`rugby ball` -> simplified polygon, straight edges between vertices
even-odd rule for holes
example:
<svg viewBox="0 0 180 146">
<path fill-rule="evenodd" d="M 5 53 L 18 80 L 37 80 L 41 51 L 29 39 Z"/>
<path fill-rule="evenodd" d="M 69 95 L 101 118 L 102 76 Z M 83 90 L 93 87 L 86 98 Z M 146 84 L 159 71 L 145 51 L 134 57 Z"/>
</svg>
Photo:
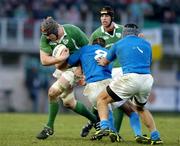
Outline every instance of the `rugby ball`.
<svg viewBox="0 0 180 146">
<path fill-rule="evenodd" d="M 58 57 L 59 57 L 64 49 L 67 49 L 65 50 L 69 51 L 67 47 L 65 45 L 61 44 L 60 44 L 58 45 L 57 45 L 54 49 L 52 53 L 52 56 L 57 58 Z"/>
</svg>

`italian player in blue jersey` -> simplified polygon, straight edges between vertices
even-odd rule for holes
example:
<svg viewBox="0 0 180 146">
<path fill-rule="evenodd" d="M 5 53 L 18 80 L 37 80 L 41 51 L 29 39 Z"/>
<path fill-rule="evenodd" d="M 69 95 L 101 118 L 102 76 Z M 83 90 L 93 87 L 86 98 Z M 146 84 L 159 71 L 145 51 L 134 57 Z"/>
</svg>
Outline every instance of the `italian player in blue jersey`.
<svg viewBox="0 0 180 146">
<path fill-rule="evenodd" d="M 153 78 L 150 69 L 152 57 L 152 52 L 151 45 L 146 41 L 138 36 L 139 30 L 138 32 L 138 27 L 134 24 L 128 24 L 124 26 L 123 35 L 123 39 L 115 43 L 112 47 L 108 53 L 106 57 L 102 57 L 97 60 L 100 65 L 106 65 L 112 61 L 117 58 L 120 64 L 122 65 L 123 75 L 122 77 L 116 80 L 112 80 L 112 82 L 107 86 L 105 90 L 100 93 L 97 98 L 97 106 L 100 119 L 101 130 L 95 133 L 96 138 L 98 136 L 102 137 L 102 135 L 107 136 L 109 132 L 109 123 L 107 119 L 108 114 L 107 110 L 108 104 L 117 101 L 121 101 L 129 99 L 132 99 L 137 108 L 139 114 L 143 116 L 143 120 L 145 121 L 146 125 L 150 124 L 148 127 L 151 133 L 151 138 L 150 142 L 153 146 L 153 144 L 161 144 L 164 142 L 160 139 L 160 135 L 156 128 L 155 123 L 151 114 L 148 110 L 143 107 L 147 102 L 148 98 L 150 94 L 153 83 Z"/>
<path fill-rule="evenodd" d="M 96 98 L 99 93 L 110 83 L 111 79 L 112 64 L 109 65 L 105 67 L 97 65 L 97 58 L 104 56 L 104 58 L 107 54 L 107 52 L 108 50 L 104 48 L 105 44 L 105 42 L 103 39 L 99 38 L 98 38 L 93 41 L 93 45 L 87 45 L 81 48 L 70 56 L 68 59 L 68 65 L 73 66 L 77 66 L 75 65 L 81 64 L 82 70 L 84 74 L 86 83 L 87 84 L 84 90 L 83 94 L 88 97 L 88 98 L 92 105 L 96 107 Z M 110 104 L 109 107 L 108 117 L 110 124 L 110 129 L 113 131 L 110 133 L 112 140 L 112 142 L 116 141 L 120 141 L 121 137 L 116 133 L 116 129 L 114 127 L 114 120 Z"/>
<path fill-rule="evenodd" d="M 105 43 L 104 39 L 100 38 L 96 38 L 93 42 L 93 45 L 87 45 L 81 48 L 70 56 L 68 59 L 68 63 L 70 66 L 74 66 L 80 63 L 82 67 L 83 72 L 85 76 L 86 86 L 83 93 L 86 97 L 87 96 L 92 105 L 96 107 L 96 103 L 98 94 L 105 89 L 107 85 L 111 82 L 111 78 L 112 64 L 108 66 L 101 66 L 97 64 L 97 59 L 100 57 L 105 57 L 107 54 L 108 50 L 103 47 L 105 47 Z M 136 113 L 132 110 L 131 112 L 130 110 L 128 115 L 130 119 L 130 123 L 136 137 L 142 140 L 147 141 L 147 139 L 146 138 L 142 136 L 141 127 L 140 123 L 139 118 Z M 111 110 L 109 110 L 109 121 L 111 121 L 111 129 L 114 131 L 110 133 L 111 142 L 112 141 L 119 141 L 122 139 L 121 138 L 117 132 L 113 125 L 113 119 Z M 123 104 L 125 102 L 123 101 L 122 100 L 123 103 L 115 103 L 113 107 L 119 106 L 119 104 Z M 96 137 L 92 137 L 92 141 L 96 139 Z M 98 139 L 100 139 L 99 136 Z"/>
</svg>

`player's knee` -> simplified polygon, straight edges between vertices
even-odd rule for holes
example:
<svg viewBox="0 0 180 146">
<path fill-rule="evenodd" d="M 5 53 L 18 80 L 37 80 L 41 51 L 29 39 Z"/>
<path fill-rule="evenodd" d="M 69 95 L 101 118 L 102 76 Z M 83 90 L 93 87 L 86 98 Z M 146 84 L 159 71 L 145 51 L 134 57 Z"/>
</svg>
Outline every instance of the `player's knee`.
<svg viewBox="0 0 180 146">
<path fill-rule="evenodd" d="M 102 104 L 102 97 L 98 97 L 97 100 L 97 107 L 101 102 Z"/>
<path fill-rule="evenodd" d="M 65 100 L 63 101 L 63 105 L 67 108 L 74 109 L 75 107 L 75 101 L 71 99 L 72 100 Z"/>
<path fill-rule="evenodd" d="M 62 98 L 63 104 L 65 107 L 72 109 L 74 109 L 76 105 L 76 100 L 75 100 L 73 92 L 69 92 L 71 91 L 67 92 L 65 93 L 67 93 L 66 96 L 65 96 Z"/>
<path fill-rule="evenodd" d="M 50 88 L 48 92 L 48 96 L 50 101 L 55 100 L 56 100 L 58 95 L 59 95 L 59 93 L 58 89 L 52 88 Z"/>
<path fill-rule="evenodd" d="M 70 108 L 72 108 L 72 104 L 68 101 L 64 101 L 66 102 L 63 102 L 64 107 L 72 109 Z"/>
</svg>

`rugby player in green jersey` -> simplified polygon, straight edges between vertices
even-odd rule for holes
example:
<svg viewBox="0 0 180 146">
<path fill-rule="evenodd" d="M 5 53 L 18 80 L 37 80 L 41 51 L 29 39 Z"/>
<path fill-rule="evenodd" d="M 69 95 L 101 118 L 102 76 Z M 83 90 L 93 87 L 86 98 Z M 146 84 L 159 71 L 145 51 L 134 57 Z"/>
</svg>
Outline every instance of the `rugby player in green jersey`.
<svg viewBox="0 0 180 146">
<path fill-rule="evenodd" d="M 41 24 L 41 33 L 42 33 L 40 41 L 40 59 L 42 64 L 46 66 L 54 65 L 57 66 L 57 64 L 62 63 L 68 57 L 67 52 L 62 52 L 63 55 L 58 58 L 53 57 L 52 54 L 54 48 L 59 44 L 63 44 L 68 48 L 70 53 L 72 53 L 79 48 L 89 43 L 87 36 L 77 27 L 73 25 L 68 24 L 62 25 L 58 24 L 52 17 L 47 17 Z M 98 120 L 97 119 L 96 116 L 89 111 L 82 103 L 76 100 L 75 100 L 74 96 L 72 92 L 72 87 L 71 83 L 66 79 L 68 79 L 75 76 L 73 71 L 75 71 L 73 69 L 69 69 L 69 70 L 62 72 L 58 78 L 57 76 L 57 80 L 49 89 L 48 94 L 49 102 L 48 121 L 44 128 L 43 129 L 36 137 L 36 138 L 41 139 L 46 139 L 50 134 L 51 136 L 54 132 L 54 122 L 59 109 L 59 98 L 61 98 L 63 102 L 64 106 L 69 108 L 75 112 L 87 118 L 94 123 Z"/>
<path fill-rule="evenodd" d="M 90 42 L 91 44 L 93 40 L 99 37 L 103 38 L 106 42 L 106 48 L 110 49 L 113 44 L 122 38 L 122 32 L 124 27 L 122 25 L 116 24 L 117 23 L 113 22 L 114 16 L 114 12 L 112 8 L 108 6 L 104 6 L 100 11 L 100 20 L 102 25 L 95 30 L 90 37 Z M 113 115 L 114 113 L 115 126 L 118 133 L 119 131 L 122 123 L 123 117 L 123 113 L 125 112 L 133 122 L 134 120 L 137 125 L 135 126 L 140 128 L 140 123 L 136 121 L 138 115 L 136 113 L 135 115 L 135 110 L 132 108 L 130 107 L 134 106 L 128 101 L 123 106 L 116 108 L 114 108 Z M 114 63 L 112 71 L 112 78 L 114 78 L 115 79 L 117 77 L 122 76 L 122 70 L 117 60 L 115 60 Z M 84 126 L 82 130 L 81 135 L 83 137 L 87 136 L 92 127 L 92 125 L 90 121 L 86 126 Z M 135 139 L 136 141 L 141 143 L 142 141 L 143 140 L 147 142 L 149 138 L 144 137 L 146 136 L 135 135 Z M 131 127 L 134 127 L 134 124 L 131 124 Z M 117 104 L 116 107 L 118 106 Z"/>
</svg>

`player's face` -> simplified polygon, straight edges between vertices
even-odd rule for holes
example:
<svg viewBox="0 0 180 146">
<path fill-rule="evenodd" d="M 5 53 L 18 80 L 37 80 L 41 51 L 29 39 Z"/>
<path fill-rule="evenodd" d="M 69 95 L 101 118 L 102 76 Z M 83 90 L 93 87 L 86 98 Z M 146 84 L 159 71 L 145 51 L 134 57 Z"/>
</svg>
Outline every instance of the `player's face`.
<svg viewBox="0 0 180 146">
<path fill-rule="evenodd" d="M 51 41 L 54 42 L 58 41 L 61 37 L 63 34 L 59 33 L 59 29 L 60 30 L 58 27 L 58 31 L 57 35 L 53 34 L 46 35 L 46 38 Z"/>
<path fill-rule="evenodd" d="M 101 23 L 104 27 L 108 27 L 111 22 L 111 17 L 109 15 L 105 14 L 103 14 L 102 16 L 101 14 L 100 21 L 101 19 Z"/>
<path fill-rule="evenodd" d="M 51 34 L 47 36 L 47 39 L 52 41 L 53 42 L 57 41 L 58 38 L 57 38 L 55 34 Z"/>
</svg>

